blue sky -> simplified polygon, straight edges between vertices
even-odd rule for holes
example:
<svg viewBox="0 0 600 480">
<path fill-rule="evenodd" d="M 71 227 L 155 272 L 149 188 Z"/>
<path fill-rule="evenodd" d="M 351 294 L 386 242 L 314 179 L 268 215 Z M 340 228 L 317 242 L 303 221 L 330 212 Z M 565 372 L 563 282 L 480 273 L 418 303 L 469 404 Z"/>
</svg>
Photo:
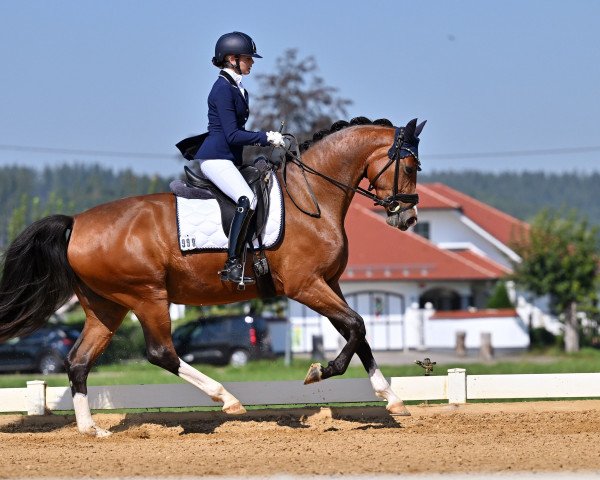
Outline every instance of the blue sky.
<svg viewBox="0 0 600 480">
<path fill-rule="evenodd" d="M 325 81 L 354 102 L 348 116 L 388 117 L 398 125 L 414 117 L 429 120 L 420 147 L 425 172 L 442 169 L 525 170 L 600 172 L 600 29 L 600 1 L 511 0 L 377 1 L 221 2 L 136 0 L 0 0 L 0 164 L 43 165 L 68 162 L 91 163 L 168 176 L 177 175 L 184 164 L 176 160 L 174 144 L 184 137 L 206 129 L 206 97 L 218 71 L 210 63 L 216 39 L 224 32 L 240 30 L 252 35 L 263 58 L 256 63 L 252 73 L 273 71 L 275 58 L 287 48 L 297 47 L 301 56 L 315 55 Z M 59 149 L 153 153 L 153 157 L 102 157 L 74 152 L 40 153 L 11 147 L 42 147 Z M 465 154 L 531 151 L 558 152 L 562 154 L 477 156 Z M 258 88 L 251 75 L 244 82 L 251 94 Z M 576 150 L 593 146 L 590 152 Z"/>
</svg>

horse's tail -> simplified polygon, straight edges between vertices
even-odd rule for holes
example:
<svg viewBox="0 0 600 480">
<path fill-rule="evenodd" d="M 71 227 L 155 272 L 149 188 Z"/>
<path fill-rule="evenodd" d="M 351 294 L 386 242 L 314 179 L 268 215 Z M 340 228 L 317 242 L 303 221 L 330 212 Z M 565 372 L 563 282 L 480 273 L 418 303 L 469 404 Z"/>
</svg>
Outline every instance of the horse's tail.
<svg viewBox="0 0 600 480">
<path fill-rule="evenodd" d="M 43 326 L 51 315 L 72 296 L 76 277 L 67 259 L 68 235 L 73 223 L 73 217 L 61 215 L 52 215 L 35 222 L 26 228 L 11 244 L 3 255 L 3 271 L 0 283 L 0 342 L 29 333 Z"/>
</svg>

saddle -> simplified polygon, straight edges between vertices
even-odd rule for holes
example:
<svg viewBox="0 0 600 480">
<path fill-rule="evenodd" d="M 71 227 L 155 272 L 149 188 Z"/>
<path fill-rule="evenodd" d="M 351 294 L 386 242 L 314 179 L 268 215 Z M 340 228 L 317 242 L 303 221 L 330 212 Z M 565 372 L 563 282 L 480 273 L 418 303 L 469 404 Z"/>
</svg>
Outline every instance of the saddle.
<svg viewBox="0 0 600 480">
<path fill-rule="evenodd" d="M 250 187 L 257 199 L 255 212 L 248 229 L 246 243 L 250 243 L 255 236 L 259 242 L 267 221 L 269 211 L 270 191 L 272 184 L 271 178 L 272 170 L 265 156 L 259 156 L 254 162 L 254 166 L 245 165 L 240 168 L 240 172 Z M 203 191 L 198 193 L 200 198 L 213 198 L 217 200 L 221 213 L 221 218 L 224 234 L 229 238 L 229 229 L 235 212 L 236 204 L 231 198 L 222 192 L 219 188 L 203 175 L 193 171 L 185 165 L 186 184 Z"/>
</svg>

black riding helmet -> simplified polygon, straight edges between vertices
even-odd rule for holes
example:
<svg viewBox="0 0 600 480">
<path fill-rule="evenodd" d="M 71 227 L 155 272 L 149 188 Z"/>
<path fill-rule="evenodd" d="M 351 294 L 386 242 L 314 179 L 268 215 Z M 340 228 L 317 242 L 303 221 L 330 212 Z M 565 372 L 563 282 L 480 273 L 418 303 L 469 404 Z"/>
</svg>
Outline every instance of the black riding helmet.
<svg viewBox="0 0 600 480">
<path fill-rule="evenodd" d="M 256 53 L 256 45 L 250 36 L 238 31 L 222 35 L 218 40 L 215 47 L 215 55 L 212 60 L 213 65 L 219 66 L 223 63 L 226 55 L 230 55 L 232 54 L 237 56 L 244 55 L 256 58 L 262 58 L 262 56 Z"/>
</svg>

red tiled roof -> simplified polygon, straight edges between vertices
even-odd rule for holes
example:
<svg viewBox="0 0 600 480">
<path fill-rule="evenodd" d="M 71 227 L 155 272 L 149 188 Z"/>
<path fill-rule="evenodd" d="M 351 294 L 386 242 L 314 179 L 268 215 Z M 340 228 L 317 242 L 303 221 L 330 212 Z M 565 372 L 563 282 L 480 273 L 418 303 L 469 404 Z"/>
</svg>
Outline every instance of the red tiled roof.
<svg viewBox="0 0 600 480">
<path fill-rule="evenodd" d="M 418 209 L 424 210 L 433 209 L 461 210 L 464 215 L 496 239 L 509 246 L 514 240 L 518 240 L 522 231 L 529 232 L 528 224 L 499 210 L 441 183 L 417 184 L 417 191 L 419 195 Z M 353 204 L 357 203 L 375 211 L 384 212 L 380 207 L 374 206 L 372 201 L 360 195 L 354 195 Z M 363 182 L 361 186 L 366 187 L 368 183 Z"/>
<path fill-rule="evenodd" d="M 384 218 L 373 211 L 372 202 L 356 199 L 351 203 L 346 219 L 346 230 L 349 240 L 349 260 L 342 281 L 359 280 L 473 280 L 496 279 L 502 277 L 506 272 L 500 270 L 496 264 L 478 259 L 474 260 L 465 256 L 441 249 L 424 238 L 409 231 L 402 232 L 387 225 Z"/>
<path fill-rule="evenodd" d="M 441 183 L 432 183 L 422 185 L 417 188 L 420 194 L 422 192 L 425 199 L 431 192 L 446 199 L 450 202 L 457 204 L 464 214 L 467 217 L 498 240 L 507 245 L 518 239 L 522 232 L 527 232 L 529 228 L 528 224 L 509 215 L 499 210 Z M 427 208 L 427 199 L 423 205 L 419 204 L 419 208 Z"/>
<path fill-rule="evenodd" d="M 431 317 L 432 320 L 443 320 L 466 319 L 492 318 L 511 317 L 517 317 L 518 315 L 515 309 L 509 309 L 492 309 L 470 310 L 448 311 L 436 311 Z"/>
<path fill-rule="evenodd" d="M 486 269 L 496 274 L 500 277 L 511 273 L 511 270 L 489 258 L 474 251 L 468 249 L 464 249 L 458 250 L 453 249 L 452 251 L 457 254 Z"/>
<path fill-rule="evenodd" d="M 418 209 L 460 209 L 462 205 L 440 194 L 433 189 L 429 187 L 429 184 L 420 184 L 416 187 L 419 194 L 419 200 Z"/>
</svg>

